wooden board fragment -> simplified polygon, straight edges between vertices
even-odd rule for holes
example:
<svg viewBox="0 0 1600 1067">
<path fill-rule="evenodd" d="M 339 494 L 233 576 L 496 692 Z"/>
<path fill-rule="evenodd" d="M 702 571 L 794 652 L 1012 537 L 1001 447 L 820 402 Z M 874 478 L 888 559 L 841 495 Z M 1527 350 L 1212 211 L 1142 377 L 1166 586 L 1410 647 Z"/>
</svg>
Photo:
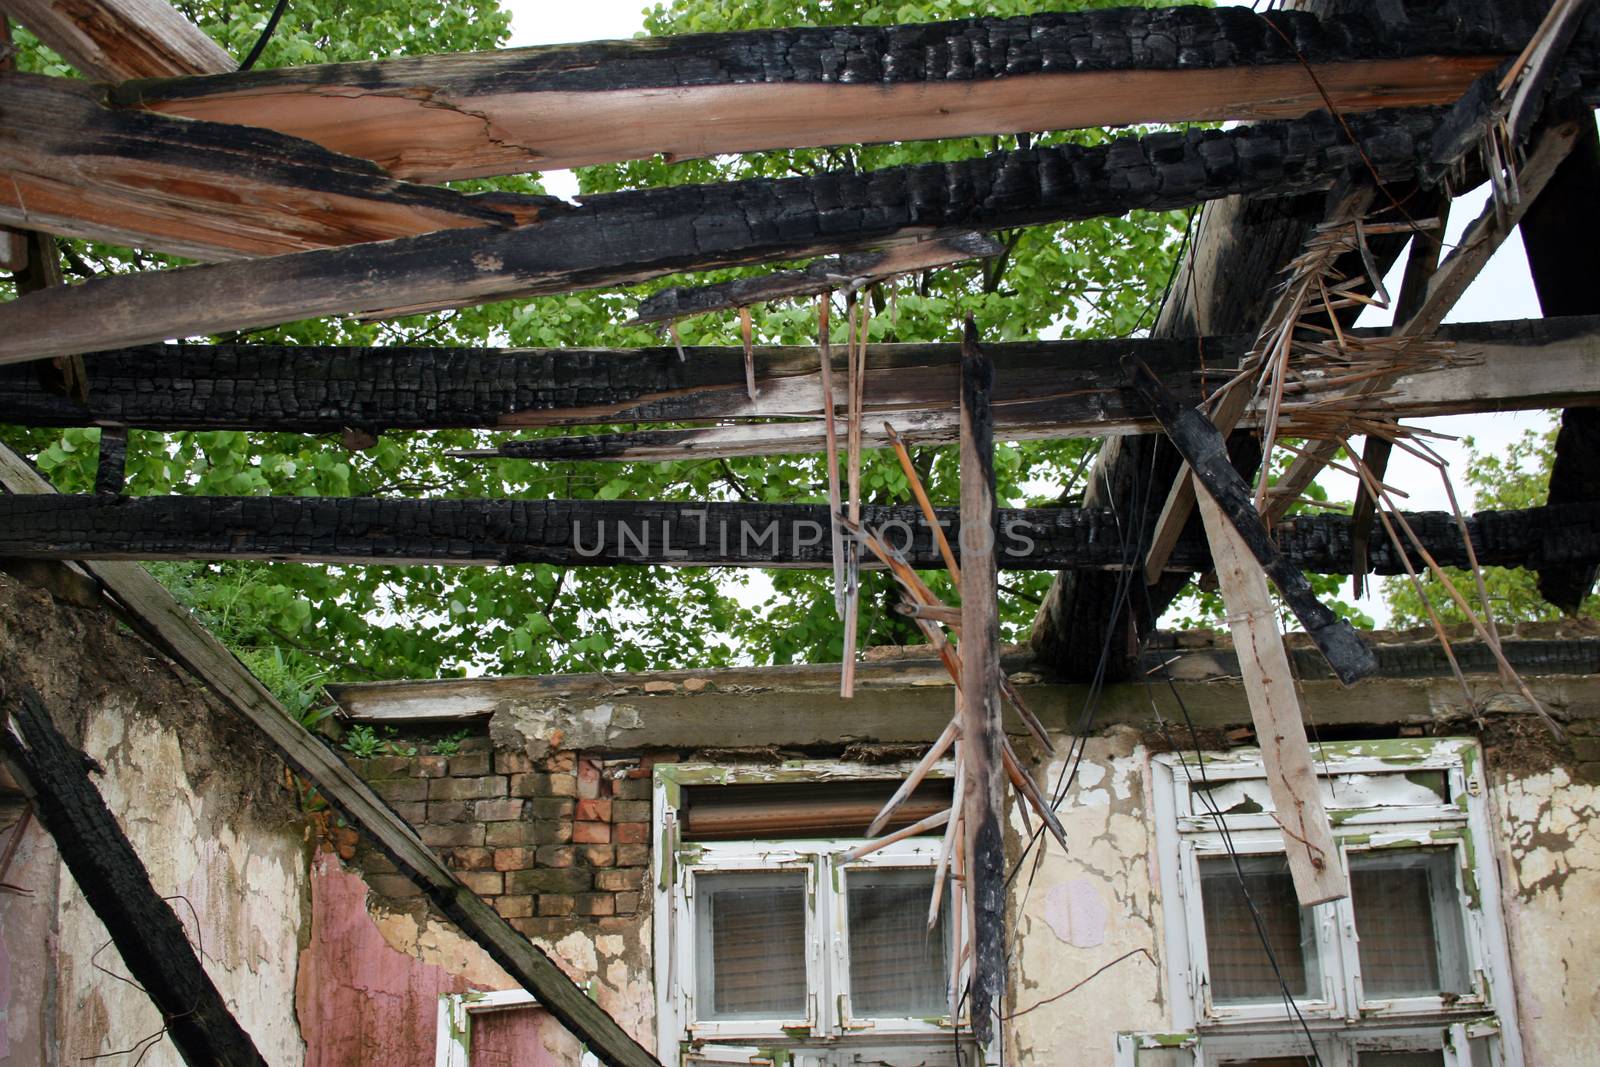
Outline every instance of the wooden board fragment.
<svg viewBox="0 0 1600 1067">
<path fill-rule="evenodd" d="M 1227 515 L 1202 484 L 1197 486 L 1197 503 L 1212 549 L 1219 587 L 1222 594 L 1270 790 L 1299 904 L 1304 907 L 1348 896 L 1349 886 L 1321 795 L 1292 674 L 1263 571 Z"/>
<path fill-rule="evenodd" d="M 53 838 L 60 856 L 136 982 L 160 1012 L 167 1034 L 187 1064 L 265 1067 L 266 1061 L 234 1017 L 203 967 L 183 923 L 154 888 L 145 867 L 88 775 L 89 758 L 60 734 L 38 693 L 29 685 L 0 671 L 0 709 L 7 718 L 0 732 L 0 750 L 32 803 L 32 810 Z"/>
<path fill-rule="evenodd" d="M 187 670 L 260 731 L 290 766 L 316 786 L 321 796 L 415 882 L 442 915 L 449 919 L 606 1063 L 615 1067 L 659 1067 L 657 1062 L 551 960 L 460 880 L 335 752 L 303 728 L 270 692 L 141 566 L 127 563 L 89 562 L 83 566 L 120 603 L 130 625 Z M 12 451 L 0 445 L 0 485 L 13 496 L 0 498 L 5 502 L 54 494 L 50 486 Z"/>
<path fill-rule="evenodd" d="M 164 78 L 227 73 L 237 69 L 235 59 L 165 0 L 4 0 L 3 12 L 18 20 L 82 74 L 93 80 L 117 81 L 140 78 Z"/>
</svg>

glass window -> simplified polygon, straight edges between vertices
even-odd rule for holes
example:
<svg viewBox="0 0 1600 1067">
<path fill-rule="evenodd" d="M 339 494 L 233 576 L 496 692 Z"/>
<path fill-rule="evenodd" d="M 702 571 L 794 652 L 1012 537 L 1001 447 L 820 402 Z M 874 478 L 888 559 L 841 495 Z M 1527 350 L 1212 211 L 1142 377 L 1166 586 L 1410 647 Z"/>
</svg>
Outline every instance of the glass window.
<svg viewBox="0 0 1600 1067">
<path fill-rule="evenodd" d="M 1363 989 L 1366 995 L 1383 997 L 1428 996 L 1444 993 L 1464 994 L 1471 991 L 1454 848 L 1358 852 L 1350 854 L 1351 903 L 1355 913 Z"/>
<path fill-rule="evenodd" d="M 806 950 L 807 891 L 803 871 L 703 873 L 696 876 L 694 890 L 698 899 L 696 985 L 697 1015 L 703 1019 L 797 1019 L 805 1016 L 807 987 Z"/>
<path fill-rule="evenodd" d="M 1232 857 L 1205 858 L 1200 861 L 1201 891 L 1212 998 L 1215 1003 L 1281 1002 L 1285 986 L 1293 997 L 1305 999 L 1321 995 L 1313 909 L 1299 908 L 1285 855 L 1240 855 L 1236 871 Z M 1271 957 L 1262 945 L 1263 933 L 1272 950 Z"/>
<path fill-rule="evenodd" d="M 1359 1054 L 1358 1063 L 1361 1067 L 1444 1067 L 1443 1051 L 1385 1051 L 1383 1052 L 1363 1052 Z"/>
<path fill-rule="evenodd" d="M 938 924 L 930 933 L 927 927 L 927 914 L 934 877 L 930 870 L 885 869 L 851 871 L 846 875 L 851 1013 L 857 1016 L 918 1017 L 943 1014 L 948 1010 L 945 986 L 948 972 L 948 905 L 941 908 Z"/>
</svg>

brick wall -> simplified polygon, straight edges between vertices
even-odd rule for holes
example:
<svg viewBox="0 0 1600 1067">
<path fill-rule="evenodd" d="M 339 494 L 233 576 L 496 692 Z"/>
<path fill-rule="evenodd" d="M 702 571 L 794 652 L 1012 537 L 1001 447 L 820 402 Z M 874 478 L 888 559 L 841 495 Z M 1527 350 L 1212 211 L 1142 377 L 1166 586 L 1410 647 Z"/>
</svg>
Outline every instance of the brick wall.
<svg viewBox="0 0 1600 1067">
<path fill-rule="evenodd" d="M 654 763 L 678 758 L 666 753 L 618 759 L 562 751 L 536 761 L 522 752 L 494 751 L 486 737 L 464 739 L 453 755 L 429 754 L 424 742 L 416 755 L 347 760 L 461 878 L 529 937 L 556 938 L 585 925 L 618 930 L 644 907 L 650 852 L 651 770 Z M 336 835 L 342 856 L 359 861 L 373 891 L 397 900 L 418 896 L 418 891 L 378 854 L 358 846 L 353 835 Z"/>
</svg>

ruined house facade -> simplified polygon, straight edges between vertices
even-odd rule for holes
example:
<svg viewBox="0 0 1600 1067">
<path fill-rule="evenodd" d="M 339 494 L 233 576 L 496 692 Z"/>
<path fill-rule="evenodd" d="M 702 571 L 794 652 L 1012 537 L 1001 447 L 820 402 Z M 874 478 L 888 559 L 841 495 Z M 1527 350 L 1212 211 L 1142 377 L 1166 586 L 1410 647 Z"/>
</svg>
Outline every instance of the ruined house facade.
<svg viewBox="0 0 1600 1067">
<path fill-rule="evenodd" d="M 1077 730 L 1085 689 L 1012 672 L 1050 728 L 1055 754 L 1028 749 L 1035 779 L 1058 794 L 1071 851 L 1036 841 L 1015 807 L 1008 812 L 1010 959 L 1005 1046 L 985 1050 L 991 1060 L 1119 1065 L 1301 1062 L 1309 1029 L 1325 1064 L 1564 1064 L 1600 1031 L 1592 966 L 1600 860 L 1590 824 L 1600 797 L 1600 640 L 1545 632 L 1506 643 L 1569 732 L 1562 746 L 1501 687 L 1478 648 L 1462 645 L 1482 709 L 1473 716 L 1434 652 L 1400 636 L 1381 648 L 1386 675 L 1347 691 L 1310 670 L 1300 684 L 1317 727 L 1328 807 L 1354 883 L 1351 900 L 1304 911 L 1295 907 L 1231 649 L 1207 635 L 1181 634 L 1150 654 L 1161 682 L 1108 687 L 1087 733 Z M 945 992 L 949 942 L 924 930 L 937 834 L 914 836 L 854 863 L 843 859 L 873 813 L 948 719 L 951 691 L 936 663 L 895 658 L 864 664 L 854 702 L 840 701 L 834 674 L 817 668 L 348 686 L 338 694 L 351 719 L 393 728 L 389 754 L 351 762 L 476 891 L 549 954 L 631 1033 L 668 1063 L 977 1063 L 979 1054 L 950 1022 Z M 3 651 L 38 684 L 84 713 L 71 724 L 161 893 L 177 900 L 226 996 L 273 1064 L 575 1063 L 583 1049 L 353 831 L 286 787 L 282 768 L 263 750 L 219 776 L 217 744 L 238 745 L 230 715 L 109 618 L 0 577 L 8 620 Z M 25 828 L 4 880 L 23 891 L 0 898 L 0 987 L 5 996 L 0 1064 L 47 1064 L 154 1037 L 145 1062 L 178 1062 L 143 994 L 106 976 L 121 964 L 37 825 Z M 1206 889 L 1235 879 L 1225 829 L 1275 955 L 1269 962 L 1239 896 Z M 948 767 L 940 765 L 912 798 L 906 821 L 948 803 Z M 87 654 L 65 667 L 49 651 L 69 641 Z M 1285 1009 L 1272 963 L 1295 993 L 1299 1019 Z"/>
</svg>

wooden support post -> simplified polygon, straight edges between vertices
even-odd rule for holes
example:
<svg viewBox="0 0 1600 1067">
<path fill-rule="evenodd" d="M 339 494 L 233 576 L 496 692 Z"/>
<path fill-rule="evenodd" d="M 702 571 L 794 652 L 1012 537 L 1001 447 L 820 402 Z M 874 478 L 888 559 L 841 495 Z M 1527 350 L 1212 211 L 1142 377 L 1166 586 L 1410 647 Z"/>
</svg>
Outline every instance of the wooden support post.
<svg viewBox="0 0 1600 1067">
<path fill-rule="evenodd" d="M 148 872 L 89 777 L 89 758 L 60 734 L 37 692 L 30 685 L 0 676 L 0 695 L 7 720 L 0 734 L 0 747 L 32 804 L 35 815 L 54 838 L 58 852 L 140 988 L 147 993 L 161 1015 L 164 1029 L 187 1064 L 202 1067 L 266 1064 L 251 1038 L 234 1018 L 197 957 L 182 922 L 151 884 Z"/>
<path fill-rule="evenodd" d="M 1272 577 L 1284 599 L 1342 683 L 1349 685 L 1377 670 L 1376 657 L 1346 620 L 1341 619 L 1319 601 L 1305 576 L 1279 550 L 1254 507 L 1249 487 L 1230 462 L 1222 432 L 1195 409 L 1182 406 L 1145 365 L 1133 360 L 1129 362 L 1135 387 L 1150 404 L 1158 421 L 1193 472 L 1197 489 L 1202 488 L 1218 505 L 1260 566 Z M 1217 538 L 1210 536 L 1214 549 Z"/>
<path fill-rule="evenodd" d="M 1201 483 L 1195 486 L 1197 503 L 1211 545 L 1217 575 L 1264 764 L 1299 903 L 1308 906 L 1347 896 L 1349 888 L 1322 800 L 1290 668 L 1263 571 L 1221 507 Z"/>
<path fill-rule="evenodd" d="M 965 794 L 961 799 L 970 869 L 966 872 L 975 921 L 972 934 L 974 949 L 970 1003 L 971 1026 L 980 1043 L 990 1040 L 994 1015 L 1003 1003 L 1006 960 L 1004 929 L 1005 901 L 1005 862 L 1002 828 L 1006 777 L 1003 769 L 996 552 L 998 533 L 993 462 L 993 427 L 990 399 L 993 388 L 993 365 L 979 345 L 975 323 L 969 318 L 966 322 L 962 364 L 960 471 L 962 524 L 960 541 L 962 634 L 959 646 L 962 672 L 961 753 L 966 765 Z"/>
<path fill-rule="evenodd" d="M 286 763 L 315 785 L 322 797 L 416 883 L 433 904 L 599 1057 L 611 1067 L 660 1067 L 656 1061 L 550 959 L 462 882 L 336 753 L 303 728 L 254 675 L 138 564 L 101 562 L 83 565 L 120 604 L 130 625 L 185 668 L 264 734 Z M 13 494 L 50 494 L 54 490 L 10 449 L 0 445 L 0 487 Z"/>
</svg>

